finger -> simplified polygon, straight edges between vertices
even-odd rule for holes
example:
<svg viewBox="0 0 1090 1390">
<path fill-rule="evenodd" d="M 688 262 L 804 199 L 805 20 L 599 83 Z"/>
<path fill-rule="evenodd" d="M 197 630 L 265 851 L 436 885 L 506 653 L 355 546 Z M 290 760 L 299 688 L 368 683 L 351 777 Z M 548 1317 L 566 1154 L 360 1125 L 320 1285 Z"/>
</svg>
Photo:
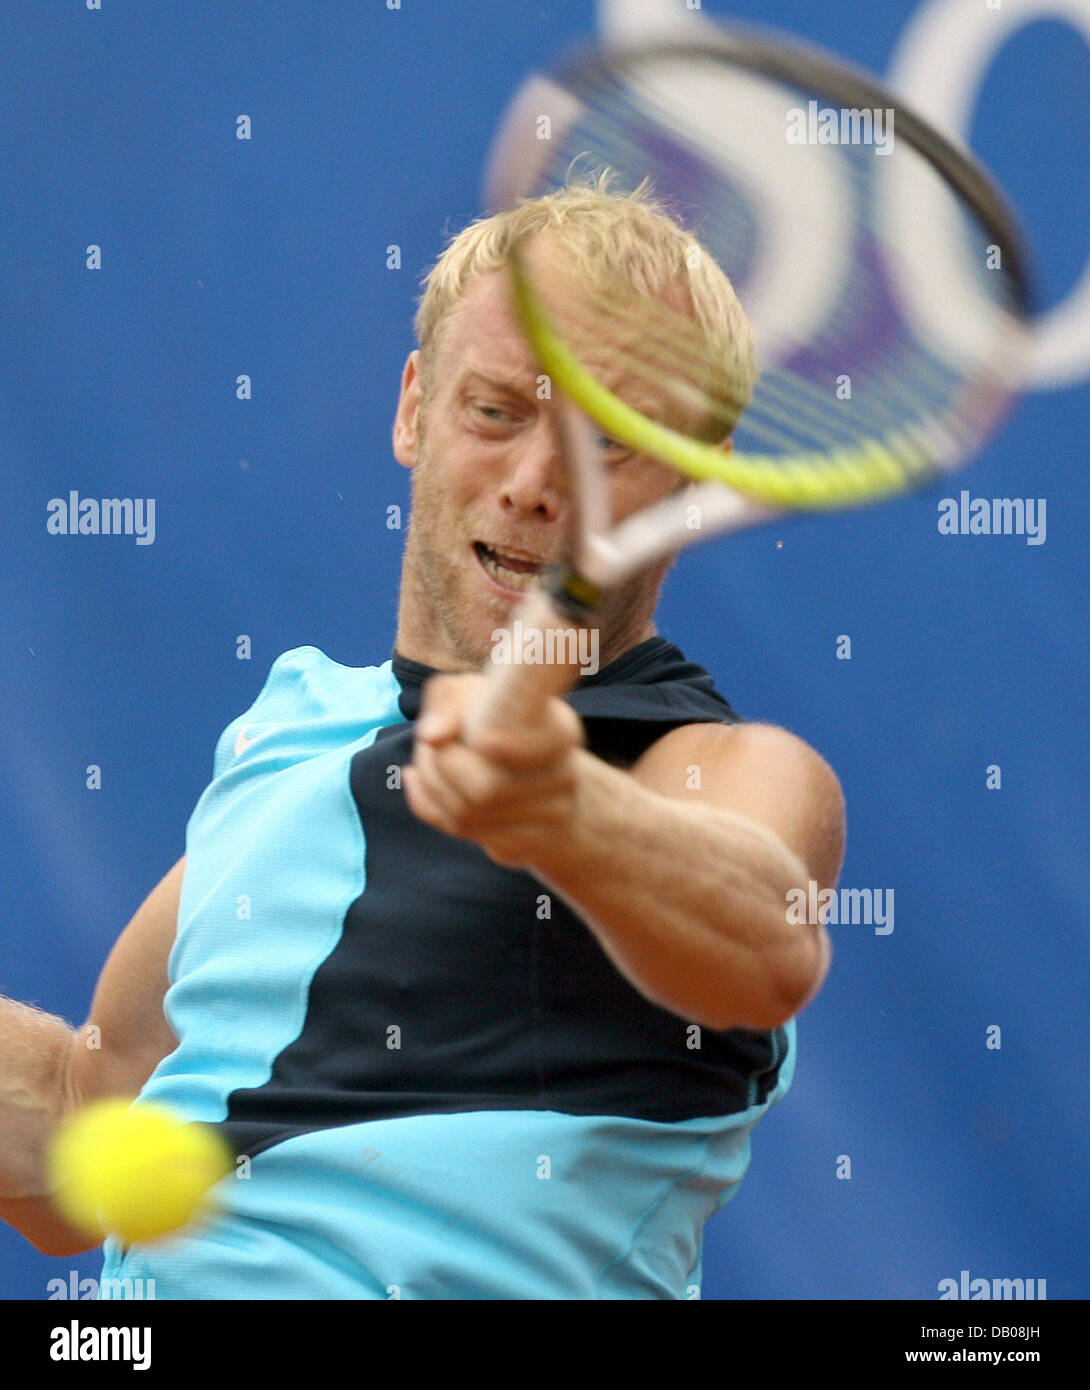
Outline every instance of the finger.
<svg viewBox="0 0 1090 1390">
<path fill-rule="evenodd" d="M 477 828 L 488 829 L 502 822 L 514 823 L 532 820 L 557 791 L 556 769 L 552 764 L 539 772 L 513 771 L 497 767 L 461 744 L 451 744 L 438 749 L 422 743 L 416 750 L 413 765 L 434 804 L 442 810 L 458 833 L 470 834 Z"/>
<path fill-rule="evenodd" d="M 513 771 L 536 772 L 557 761 L 568 751 L 585 744 L 585 729 L 579 715 L 562 700 L 554 699 L 548 703 L 543 717 L 534 724 L 511 728 L 484 729 L 473 738 L 472 746 L 490 761 Z"/>
<path fill-rule="evenodd" d="M 470 752 L 457 743 L 437 748 L 422 742 L 414 751 L 413 768 L 419 780 L 418 784 L 424 789 L 432 801 L 449 820 L 461 822 L 470 809 L 471 799 L 466 790 L 466 783 L 475 769 L 466 767 L 464 756 Z"/>
<path fill-rule="evenodd" d="M 471 674 L 440 674 L 429 679 L 423 688 L 421 708 L 415 726 L 415 737 L 431 743 L 440 743 L 452 740 L 460 735 L 466 711 L 478 696 L 484 678 Z"/>
<path fill-rule="evenodd" d="M 411 811 L 421 820 L 439 830 L 448 831 L 450 823 L 449 818 L 443 808 L 432 795 L 430 790 L 424 786 L 418 769 L 410 765 L 402 769 L 402 789 Z"/>
</svg>

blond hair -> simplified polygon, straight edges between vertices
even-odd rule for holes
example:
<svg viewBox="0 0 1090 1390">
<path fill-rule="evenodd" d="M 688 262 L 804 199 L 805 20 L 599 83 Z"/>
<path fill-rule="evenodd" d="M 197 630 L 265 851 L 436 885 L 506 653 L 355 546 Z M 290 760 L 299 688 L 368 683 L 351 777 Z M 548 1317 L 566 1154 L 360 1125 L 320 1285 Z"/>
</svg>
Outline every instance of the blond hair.
<svg viewBox="0 0 1090 1390">
<path fill-rule="evenodd" d="M 624 195 L 610 191 L 611 176 L 607 171 L 589 183 L 570 183 L 540 198 L 525 200 L 497 214 L 473 222 L 453 238 L 426 277 L 414 324 L 422 360 L 426 396 L 432 364 L 448 317 L 479 275 L 506 266 L 512 249 L 543 233 L 560 242 L 565 264 L 587 285 L 603 288 L 620 283 L 646 303 L 682 288 L 698 326 L 702 364 L 718 383 L 719 415 L 711 430 L 717 438 L 730 431 L 751 398 L 757 372 L 752 328 L 727 276 L 700 243 L 669 216 L 644 185 Z"/>
</svg>

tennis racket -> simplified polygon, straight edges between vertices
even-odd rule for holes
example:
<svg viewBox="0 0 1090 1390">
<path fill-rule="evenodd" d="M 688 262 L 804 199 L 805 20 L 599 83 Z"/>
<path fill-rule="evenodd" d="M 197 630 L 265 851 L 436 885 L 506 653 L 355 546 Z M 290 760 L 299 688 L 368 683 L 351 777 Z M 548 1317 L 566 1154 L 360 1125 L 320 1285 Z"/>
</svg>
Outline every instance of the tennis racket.
<svg viewBox="0 0 1090 1390">
<path fill-rule="evenodd" d="M 551 388 L 560 419 L 576 517 L 566 562 L 545 575 L 514 616 L 525 631 L 592 623 L 609 591 L 635 571 L 694 542 L 798 513 L 857 507 L 939 484 L 971 459 L 1010 409 L 1020 378 L 1031 301 L 1021 238 L 1001 193 L 976 162 L 861 72 L 821 51 L 768 30 L 702 26 L 694 40 L 582 50 L 550 73 L 528 78 L 504 116 L 490 156 L 485 199 L 495 211 L 609 170 L 621 192 L 649 181 L 655 198 L 694 238 L 682 277 L 710 255 L 729 276 L 755 330 L 759 371 L 750 401 L 721 360 L 732 352 L 722 326 L 616 275 L 560 295 L 529 244 L 510 247 L 510 283 L 520 324 Z M 467 732 L 530 721 L 546 699 L 573 686 L 579 672 L 573 660 L 496 665 Z M 688 487 L 613 526 L 599 439 L 601 433 L 686 475 Z M 604 360 L 615 364 L 626 386 L 612 391 L 593 367 Z"/>
</svg>

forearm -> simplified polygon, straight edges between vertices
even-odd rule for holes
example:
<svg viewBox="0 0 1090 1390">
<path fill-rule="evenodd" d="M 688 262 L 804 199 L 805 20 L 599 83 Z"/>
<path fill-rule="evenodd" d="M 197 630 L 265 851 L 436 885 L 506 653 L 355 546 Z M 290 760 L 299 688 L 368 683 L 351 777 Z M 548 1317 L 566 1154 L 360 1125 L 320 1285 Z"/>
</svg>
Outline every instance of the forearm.
<svg viewBox="0 0 1090 1390">
<path fill-rule="evenodd" d="M 49 1140 L 73 1103 L 70 1082 L 72 1057 L 81 1035 L 61 1019 L 0 996 L 0 1218 L 21 1232 L 38 1250 L 51 1255 L 71 1255 L 87 1250 L 93 1242 L 66 1222 L 51 1203 L 46 1168 L 46 1154 Z"/>
<path fill-rule="evenodd" d="M 79 1035 L 63 1020 L 26 1005 L 0 996 L 0 1198 L 23 1198 L 39 1196 L 46 1191 L 45 1156 L 48 1141 L 66 1111 L 67 1081 L 73 1049 Z"/>
<path fill-rule="evenodd" d="M 575 809 L 563 834 L 552 835 L 529 868 L 582 916 L 618 969 L 650 999 L 690 1020 L 713 1028 L 779 1026 L 804 1004 L 820 983 L 827 965 L 827 944 L 822 926 L 787 922 L 788 890 L 806 885 L 810 876 L 804 864 L 770 830 L 704 802 L 692 804 L 657 794 L 587 752 L 580 752 Z"/>
</svg>

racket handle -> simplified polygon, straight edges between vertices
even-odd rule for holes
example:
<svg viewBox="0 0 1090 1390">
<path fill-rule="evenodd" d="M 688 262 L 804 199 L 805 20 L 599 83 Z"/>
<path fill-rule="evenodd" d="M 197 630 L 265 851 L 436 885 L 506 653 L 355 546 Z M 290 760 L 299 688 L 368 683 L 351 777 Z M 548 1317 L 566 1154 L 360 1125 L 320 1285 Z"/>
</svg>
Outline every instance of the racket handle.
<svg viewBox="0 0 1090 1390">
<path fill-rule="evenodd" d="M 466 717 L 465 731 L 469 744 L 486 729 L 522 727 L 542 719 L 549 698 L 567 693 L 579 681 L 580 661 L 565 659 L 573 646 L 578 652 L 578 643 L 561 640 L 559 635 L 567 631 L 578 632 L 578 624 L 560 614 L 546 590 L 534 590 L 517 608 L 510 626 L 509 650 L 514 659 L 510 661 L 497 660 L 494 647 L 492 658 L 486 665 L 488 681 L 479 705 Z M 550 659 L 527 662 L 520 660 L 524 637 L 539 632 L 543 642 L 547 633 L 557 635 L 554 643 L 544 645 L 544 655 Z"/>
</svg>

